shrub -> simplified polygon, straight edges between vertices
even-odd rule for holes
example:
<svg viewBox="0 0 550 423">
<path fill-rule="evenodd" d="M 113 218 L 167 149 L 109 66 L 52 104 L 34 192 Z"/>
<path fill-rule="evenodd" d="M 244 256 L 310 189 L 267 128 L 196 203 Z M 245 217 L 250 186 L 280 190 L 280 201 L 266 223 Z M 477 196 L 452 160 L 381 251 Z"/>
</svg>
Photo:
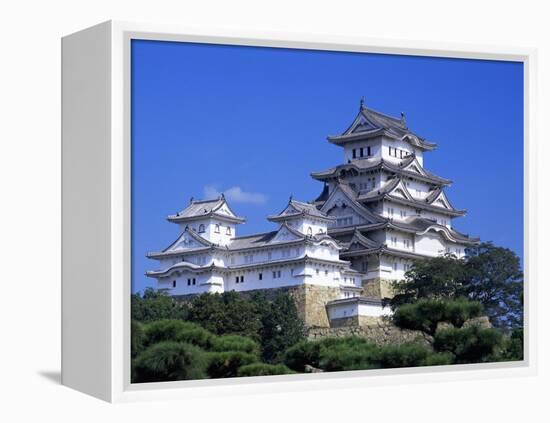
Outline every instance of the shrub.
<svg viewBox="0 0 550 423">
<path fill-rule="evenodd" d="M 195 324 L 178 320 L 160 320 L 147 324 L 144 329 L 145 333 L 145 341 L 146 345 L 151 345 L 158 342 L 167 341 L 185 342 L 207 349 L 210 345 L 213 335 L 206 330 Z"/>
<path fill-rule="evenodd" d="M 144 332 L 143 325 L 137 321 L 133 320 L 131 322 L 131 357 L 133 358 L 137 356 L 144 348 L 145 340 L 145 336 Z"/>
<path fill-rule="evenodd" d="M 181 319 L 185 320 L 187 316 L 187 308 L 177 302 L 172 298 L 163 292 L 154 290 L 153 288 L 147 288 L 142 295 L 134 293 L 131 297 L 131 313 L 132 319 L 144 323 L 162 319 Z"/>
<path fill-rule="evenodd" d="M 310 365 L 314 367 L 319 367 L 320 349 L 320 342 L 301 341 L 288 349 L 284 354 L 283 359 L 284 363 L 290 368 L 298 372 L 305 372 L 305 365 Z"/>
<path fill-rule="evenodd" d="M 214 337 L 211 341 L 211 345 L 210 349 L 217 352 L 230 351 L 240 351 L 256 355 L 258 356 L 260 351 L 260 345 L 252 339 L 245 337 L 237 335 L 224 335 L 222 336 Z"/>
<path fill-rule="evenodd" d="M 434 342 L 434 348 L 438 351 L 445 352 L 449 352 L 454 355 L 456 363 L 475 363 L 493 361 L 499 361 L 498 355 L 503 344 L 503 336 L 497 329 L 483 329 L 476 326 L 472 326 L 467 328 L 453 328 L 438 330 L 435 335 Z"/>
<path fill-rule="evenodd" d="M 375 345 L 363 339 L 350 337 L 351 338 L 343 338 L 339 343 L 329 343 L 321 345 L 319 361 L 318 367 L 326 371 L 332 371 L 355 370 L 376 368 L 380 367 L 379 360 L 379 348 Z"/>
<path fill-rule="evenodd" d="M 431 349 L 423 345 L 415 343 L 405 343 L 400 345 L 392 345 L 380 347 L 378 354 L 378 366 L 382 368 L 391 368 L 410 367 L 421 366 L 425 364 L 427 359 L 431 353 Z"/>
<path fill-rule="evenodd" d="M 269 364 L 261 363 L 252 363 L 254 364 L 244 365 L 238 369 L 238 376 L 260 376 L 275 375 L 290 374 L 295 373 L 290 369 L 282 364 L 273 365 Z"/>
<path fill-rule="evenodd" d="M 258 358 L 256 355 L 239 351 L 228 351 L 226 352 L 214 352 L 208 353 L 208 360 L 207 373 L 212 378 L 219 378 L 236 377 L 238 374 L 238 369 L 243 366 L 257 362 Z"/>
<path fill-rule="evenodd" d="M 506 361 L 518 361 L 523 360 L 524 356 L 523 349 L 524 338 L 523 337 L 523 329 L 514 329 L 511 334 L 510 337 L 505 340 L 505 345 L 504 350 L 502 355 L 502 359 Z"/>
<path fill-rule="evenodd" d="M 440 352 L 438 353 L 433 353 L 427 356 L 424 365 L 429 366 L 447 365 L 455 363 L 454 362 L 454 358 L 453 354 L 449 353 Z"/>
<path fill-rule="evenodd" d="M 188 344 L 170 341 L 166 341 L 152 345 L 144 351 L 134 360 L 133 373 L 133 381 L 138 383 L 143 382 L 172 381 L 190 379 L 201 379 L 206 377 L 206 368 L 207 362 L 205 354 L 202 350 L 195 346 Z"/>
<path fill-rule="evenodd" d="M 461 327 L 464 323 L 468 319 L 480 316 L 483 311 L 481 304 L 463 299 L 455 300 L 422 299 L 414 303 L 401 305 L 397 308 L 393 316 L 393 322 L 399 327 L 414 330 L 420 330 L 434 336 L 438 322 L 449 322 L 456 326 Z"/>
</svg>

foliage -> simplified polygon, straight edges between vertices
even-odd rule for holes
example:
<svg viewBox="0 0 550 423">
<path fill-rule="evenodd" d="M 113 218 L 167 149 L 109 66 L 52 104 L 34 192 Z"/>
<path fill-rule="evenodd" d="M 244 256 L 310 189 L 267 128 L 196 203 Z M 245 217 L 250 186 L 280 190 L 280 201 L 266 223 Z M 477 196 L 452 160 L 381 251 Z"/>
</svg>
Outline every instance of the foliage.
<svg viewBox="0 0 550 423">
<path fill-rule="evenodd" d="M 393 317 L 393 322 L 399 327 L 414 330 L 420 330 L 429 334 L 434 335 L 439 322 L 447 322 L 452 324 L 457 327 L 461 327 L 466 320 L 479 316 L 483 313 L 483 308 L 480 303 L 466 300 L 467 299 L 450 300 L 428 299 L 421 299 L 414 303 L 401 305 L 395 311 Z"/>
<path fill-rule="evenodd" d="M 165 341 L 153 345 L 137 356 L 133 363 L 133 382 L 143 382 L 170 381 L 190 379 L 201 379 L 206 377 L 205 371 L 207 363 L 205 353 L 197 347 L 189 344 L 170 341 Z"/>
<path fill-rule="evenodd" d="M 403 304 L 413 303 L 421 299 L 446 298 L 456 298 L 460 296 L 460 290 L 465 277 L 465 273 L 464 260 L 457 259 L 452 255 L 444 255 L 446 256 L 437 257 L 415 261 L 412 266 L 405 274 L 405 280 L 394 282 L 393 289 L 396 294 L 390 301 L 390 306 L 394 309 Z"/>
<path fill-rule="evenodd" d="M 523 360 L 524 356 L 524 338 L 523 329 L 514 329 L 509 337 L 505 339 L 504 348 L 502 354 L 502 359 L 508 361 L 519 361 Z"/>
<path fill-rule="evenodd" d="M 276 365 L 261 363 L 255 363 L 247 365 L 242 366 L 238 369 L 237 376 L 260 376 L 275 375 L 290 374 L 295 373 L 290 369 L 282 364 L 276 364 Z"/>
<path fill-rule="evenodd" d="M 496 247 L 491 243 L 483 243 L 468 250 L 469 257 L 466 263 L 467 278 L 463 290 L 465 295 L 470 299 L 478 301 L 482 304 L 493 326 L 502 328 L 507 330 L 523 326 L 523 273 L 521 269 L 519 257 L 512 251 L 506 248 Z"/>
<path fill-rule="evenodd" d="M 145 340 L 145 336 L 144 332 L 143 325 L 137 321 L 133 320 L 131 322 L 131 357 L 134 358 L 144 349 Z"/>
<path fill-rule="evenodd" d="M 226 351 L 222 352 L 214 352 L 208 353 L 208 361 L 207 372 L 210 378 L 219 378 L 236 377 L 238 374 L 238 369 L 243 366 L 257 362 L 259 358 L 254 354 L 247 353 L 240 351 Z"/>
<path fill-rule="evenodd" d="M 230 351 L 240 351 L 252 354 L 259 356 L 260 352 L 260 345 L 255 341 L 249 338 L 237 335 L 221 335 L 223 336 L 214 337 L 212 340 L 210 349 L 217 352 Z"/>
<path fill-rule="evenodd" d="M 157 291 L 151 288 L 146 288 L 143 295 L 135 294 L 131 295 L 131 319 L 144 323 L 162 319 L 180 319 L 185 320 L 187 317 L 187 311 L 185 307 L 179 304 L 173 299 L 162 291 Z"/>
<path fill-rule="evenodd" d="M 454 362 L 458 364 L 487 362 L 500 360 L 500 355 L 503 344 L 503 337 L 500 331 L 493 329 L 484 329 L 477 326 L 471 326 L 466 328 L 450 328 L 437 331 L 434 338 L 434 347 L 436 351 L 453 353 L 454 358 Z"/>
<path fill-rule="evenodd" d="M 230 291 L 219 294 L 214 294 L 208 293 L 202 294 L 194 298 L 191 303 L 188 310 L 188 320 L 196 323 L 211 332 L 218 335 L 232 334 L 236 334 L 249 337 L 258 341 L 260 340 L 261 321 L 259 312 L 255 303 L 244 298 L 234 291 Z"/>
<path fill-rule="evenodd" d="M 149 345 L 163 341 L 167 341 L 186 342 L 204 348 L 209 348 L 213 338 L 212 334 L 198 325 L 192 323 L 179 320 L 170 320 L 166 319 L 149 323 L 144 327 L 145 337 L 145 344 Z"/>
<path fill-rule="evenodd" d="M 280 362 L 284 351 L 291 346 L 304 339 L 305 329 L 301 318 L 299 318 L 295 303 L 288 294 L 283 293 L 279 293 L 272 301 L 268 301 L 264 296 L 260 294 L 252 298 L 257 305 L 260 312 L 260 318 L 262 326 L 260 332 L 262 347 L 262 360 L 269 362 Z"/>
<path fill-rule="evenodd" d="M 495 246 L 491 243 L 481 243 L 467 251 L 467 259 L 458 259 L 452 255 L 421 260 L 416 261 L 411 268 L 405 275 L 405 279 L 392 284 L 396 295 L 391 300 L 387 300 L 394 310 L 404 304 L 413 303 L 421 299 L 457 299 L 462 297 L 481 303 L 493 326 L 507 330 L 517 327 L 521 327 L 523 323 L 523 274 L 521 270 L 519 258 L 509 249 Z"/>
</svg>

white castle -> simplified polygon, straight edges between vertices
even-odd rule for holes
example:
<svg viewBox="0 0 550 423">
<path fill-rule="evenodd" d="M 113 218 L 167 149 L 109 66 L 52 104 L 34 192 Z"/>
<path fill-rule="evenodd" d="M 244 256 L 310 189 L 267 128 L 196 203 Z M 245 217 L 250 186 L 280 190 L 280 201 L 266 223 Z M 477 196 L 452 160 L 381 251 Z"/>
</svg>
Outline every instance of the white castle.
<svg viewBox="0 0 550 423">
<path fill-rule="evenodd" d="M 192 199 L 186 209 L 167 217 L 169 221 L 178 225 L 180 236 L 162 252 L 149 253 L 148 257 L 159 261 L 159 269 L 145 274 L 157 280 L 157 287 L 175 296 L 230 291 L 244 291 L 296 287 L 308 288 L 303 291 L 302 305 L 305 323 L 321 326 L 341 320 L 388 314 L 389 310 L 381 305 L 381 298 L 392 296 L 391 281 L 402 279 L 414 260 L 446 254 L 464 257 L 466 248 L 479 241 L 452 229 L 451 220 L 466 213 L 453 207 L 443 190 L 451 181 L 432 174 L 423 168 L 423 154 L 437 147 L 409 131 L 403 116 L 394 118 L 368 108 L 361 102 L 359 113 L 346 131 L 340 135 L 328 137 L 329 142 L 342 147 L 344 152 L 344 164 L 310 175 L 315 179 L 324 182 L 324 189 L 316 200 L 308 203 L 290 199 L 286 207 L 277 215 L 268 216 L 268 220 L 278 225 L 275 231 L 245 236 L 237 236 L 237 226 L 246 220 L 233 212 L 223 195 L 215 199 L 196 201 Z"/>
</svg>

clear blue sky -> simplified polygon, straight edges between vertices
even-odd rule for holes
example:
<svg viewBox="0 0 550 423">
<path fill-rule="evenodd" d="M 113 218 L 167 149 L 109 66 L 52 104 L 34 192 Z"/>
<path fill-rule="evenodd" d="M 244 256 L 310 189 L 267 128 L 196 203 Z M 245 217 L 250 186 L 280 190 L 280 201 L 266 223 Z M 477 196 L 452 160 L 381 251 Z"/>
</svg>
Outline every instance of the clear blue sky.
<svg viewBox="0 0 550 423">
<path fill-rule="evenodd" d="M 145 258 L 146 252 L 162 250 L 178 236 L 177 226 L 166 221 L 165 217 L 184 208 L 191 197 L 202 198 L 206 194 L 226 191 L 232 208 L 248 221 L 237 229 L 240 235 L 273 230 L 275 225 L 265 220 L 266 215 L 282 210 L 292 193 L 297 200 L 313 200 L 320 192 L 323 184 L 312 179 L 308 174 L 343 162 L 342 148 L 327 143 L 326 136 L 344 131 L 357 113 L 360 97 L 364 95 L 367 106 L 395 116 L 404 111 L 409 127 L 417 134 L 439 145 L 436 150 L 425 155 L 425 168 L 454 182 L 447 192 L 454 207 L 468 209 L 467 216 L 453 220 L 456 229 L 509 248 L 523 257 L 523 67 L 521 63 L 403 56 L 226 46 L 137 40 L 132 43 L 132 230 L 133 292 L 154 284 L 143 273 L 156 267 L 158 262 Z"/>
</svg>

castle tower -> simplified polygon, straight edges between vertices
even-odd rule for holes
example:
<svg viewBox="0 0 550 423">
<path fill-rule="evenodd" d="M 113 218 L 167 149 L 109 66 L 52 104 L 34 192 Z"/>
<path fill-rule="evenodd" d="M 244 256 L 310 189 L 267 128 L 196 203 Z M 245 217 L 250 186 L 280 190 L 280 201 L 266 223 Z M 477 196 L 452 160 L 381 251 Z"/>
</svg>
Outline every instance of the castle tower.
<svg viewBox="0 0 550 423">
<path fill-rule="evenodd" d="M 452 181 L 433 174 L 424 168 L 424 154 L 435 149 L 436 145 L 427 141 L 410 131 L 402 114 L 400 118 L 392 117 L 366 107 L 361 100 L 359 111 L 352 123 L 342 134 L 328 137 L 328 142 L 343 148 L 344 163 L 332 168 L 310 174 L 314 179 L 324 182 L 325 186 L 321 194 L 314 202 L 318 209 L 333 219 L 328 225 L 328 233 L 345 247 L 340 253 L 341 259 L 351 261 L 352 267 L 366 275 L 363 281 L 364 296 L 384 298 L 392 296 L 390 285 L 391 281 L 402 279 L 414 260 L 446 254 L 453 254 L 459 258 L 465 256 L 465 248 L 480 241 L 458 232 L 452 226 L 452 219 L 465 215 L 465 210 L 455 209 L 443 191 Z"/>
</svg>

